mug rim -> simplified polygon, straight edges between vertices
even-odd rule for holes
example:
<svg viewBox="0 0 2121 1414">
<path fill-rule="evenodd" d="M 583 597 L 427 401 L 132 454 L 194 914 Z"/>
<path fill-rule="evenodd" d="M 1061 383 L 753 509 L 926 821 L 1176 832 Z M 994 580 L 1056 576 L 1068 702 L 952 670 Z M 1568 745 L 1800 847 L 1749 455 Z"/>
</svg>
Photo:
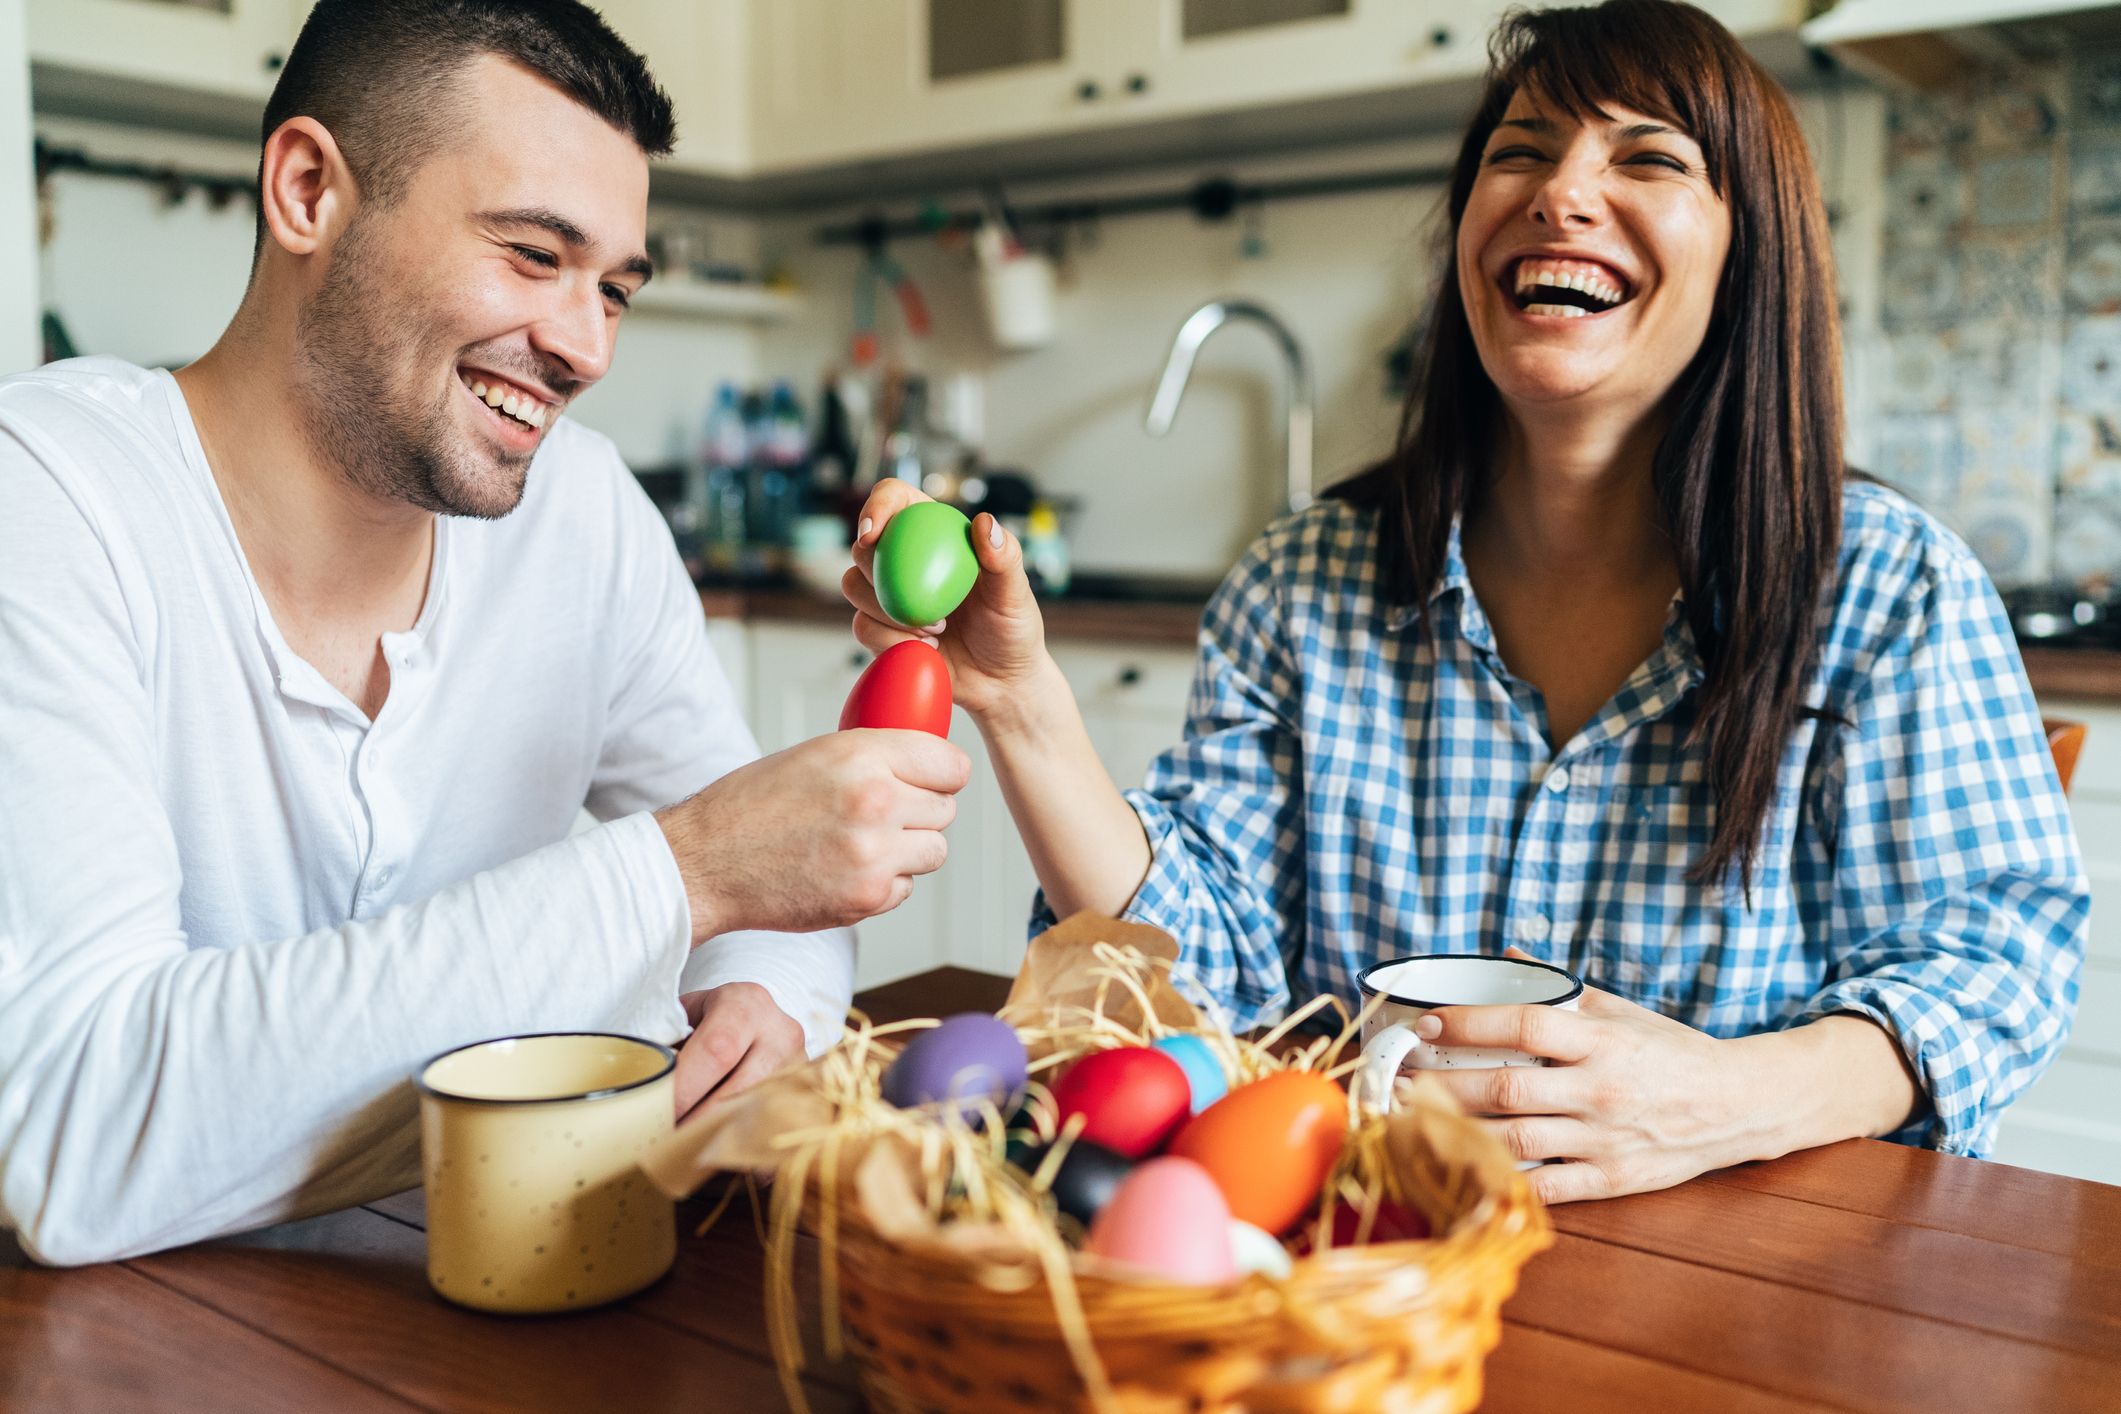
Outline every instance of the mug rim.
<svg viewBox="0 0 2121 1414">
<path fill-rule="evenodd" d="M 451 1047 L 428 1058 L 414 1071 L 413 1082 L 420 1095 L 449 1103 L 501 1106 L 516 1106 L 561 1103 L 601 1099 L 655 1083 L 674 1072 L 678 1054 L 673 1048 L 639 1037 L 613 1032 L 585 1030 L 513 1034 L 491 1037 Z M 649 1076 L 617 1086 L 538 1097 L 492 1097 L 468 1095 L 439 1088 L 428 1081 L 427 1073 L 435 1064 L 465 1051 L 502 1042 L 515 1042 L 542 1039 L 585 1037 L 619 1040 L 661 1053 L 663 1066 Z"/>
<path fill-rule="evenodd" d="M 1482 1004 L 1432 1001 L 1385 990 L 1370 983 L 1371 975 L 1385 968 L 1412 962 L 1438 960 L 1477 960 L 1543 969 L 1560 975 L 1572 984 L 1567 993 L 1536 1002 L 1504 1003 L 1500 1005 L 1562 1005 L 1580 996 L 1584 988 L 1583 979 L 1557 964 L 1535 959 L 1508 957 L 1482 953 L 1428 953 L 1397 956 L 1374 963 L 1362 970 L 1357 977 L 1359 990 L 1366 996 L 1376 996 L 1397 1004 L 1433 1009 Z"/>
</svg>

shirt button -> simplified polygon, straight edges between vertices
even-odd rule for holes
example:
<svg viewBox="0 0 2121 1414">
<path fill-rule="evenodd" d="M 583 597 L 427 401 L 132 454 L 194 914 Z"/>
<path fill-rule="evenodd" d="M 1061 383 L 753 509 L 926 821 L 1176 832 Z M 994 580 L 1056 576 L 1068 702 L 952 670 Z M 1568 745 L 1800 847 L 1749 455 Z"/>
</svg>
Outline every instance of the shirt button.
<svg viewBox="0 0 2121 1414">
<path fill-rule="evenodd" d="M 1544 779 L 1544 786 L 1548 791 L 1558 794 L 1566 791 L 1570 783 L 1570 774 L 1566 767 L 1556 767 L 1548 772 Z"/>
<path fill-rule="evenodd" d="M 1551 933 L 1551 921 L 1545 914 L 1533 914 L 1519 923 L 1518 930 L 1519 936 L 1530 941 L 1544 941 Z"/>
<path fill-rule="evenodd" d="M 387 886 L 392 880 L 394 876 L 394 870 L 388 865 L 376 869 L 373 876 L 373 887 L 381 888 Z"/>
</svg>

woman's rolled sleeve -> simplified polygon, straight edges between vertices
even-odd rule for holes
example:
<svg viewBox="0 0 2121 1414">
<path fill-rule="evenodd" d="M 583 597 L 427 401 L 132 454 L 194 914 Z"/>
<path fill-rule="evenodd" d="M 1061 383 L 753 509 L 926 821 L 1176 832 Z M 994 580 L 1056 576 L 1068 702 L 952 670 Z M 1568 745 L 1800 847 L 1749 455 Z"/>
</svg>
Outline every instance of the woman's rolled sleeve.
<svg viewBox="0 0 2121 1414">
<path fill-rule="evenodd" d="M 1833 833 L 1832 957 L 1824 985 L 1791 1024 L 1838 1012 L 1868 1016 L 1896 1037 L 1924 1092 L 1924 1102 L 1899 1138 L 1954 1153 L 1981 1155 L 1991 1149 L 2001 1112 L 2042 1074 L 2065 1039 L 2074 1013 L 2086 940 L 2089 890 L 2044 732 L 2000 603 L 1978 565 L 1955 543 L 1918 576 L 1847 715 L 1824 809 Z"/>
</svg>

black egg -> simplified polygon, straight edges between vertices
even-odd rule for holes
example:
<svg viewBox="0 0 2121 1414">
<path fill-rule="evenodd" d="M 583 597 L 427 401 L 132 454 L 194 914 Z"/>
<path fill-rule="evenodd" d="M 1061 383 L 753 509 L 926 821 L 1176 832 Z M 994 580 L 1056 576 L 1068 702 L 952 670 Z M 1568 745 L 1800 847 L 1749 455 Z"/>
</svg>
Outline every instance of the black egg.
<svg viewBox="0 0 2121 1414">
<path fill-rule="evenodd" d="M 1060 1210 L 1086 1227 L 1108 1202 L 1134 1165 L 1126 1157 L 1101 1145 L 1078 1139 L 1069 1149 L 1054 1176 L 1050 1190 Z M 1010 1162 L 1027 1173 L 1036 1173 L 1050 1146 L 1011 1143 L 1008 1156 Z"/>
</svg>

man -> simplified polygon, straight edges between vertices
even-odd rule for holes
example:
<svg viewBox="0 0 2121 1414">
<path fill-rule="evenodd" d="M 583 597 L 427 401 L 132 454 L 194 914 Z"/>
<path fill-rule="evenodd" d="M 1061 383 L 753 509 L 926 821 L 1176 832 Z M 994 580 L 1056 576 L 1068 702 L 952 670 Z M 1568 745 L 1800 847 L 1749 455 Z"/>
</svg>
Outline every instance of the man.
<svg viewBox="0 0 2121 1414">
<path fill-rule="evenodd" d="M 242 307 L 211 353 L 173 377 L 106 360 L 80 360 L 0 382 L 0 1220 L 35 1258 L 60 1264 L 115 1258 L 349 1204 L 417 1181 L 410 1073 L 426 1055 L 491 1034 L 601 1028 L 682 1042 L 679 1107 L 740 1089 L 835 1035 L 852 987 L 852 922 L 892 907 L 940 861 L 967 760 L 945 742 L 915 733 L 842 733 L 758 762 L 665 529 L 606 441 L 560 416 L 606 370 L 624 306 L 643 283 L 647 158 L 670 149 L 672 114 L 641 61 L 576 0 L 321 0 L 296 45 L 265 116 L 259 249 Z M 568 836 L 584 803 L 603 825 Z"/>
</svg>

